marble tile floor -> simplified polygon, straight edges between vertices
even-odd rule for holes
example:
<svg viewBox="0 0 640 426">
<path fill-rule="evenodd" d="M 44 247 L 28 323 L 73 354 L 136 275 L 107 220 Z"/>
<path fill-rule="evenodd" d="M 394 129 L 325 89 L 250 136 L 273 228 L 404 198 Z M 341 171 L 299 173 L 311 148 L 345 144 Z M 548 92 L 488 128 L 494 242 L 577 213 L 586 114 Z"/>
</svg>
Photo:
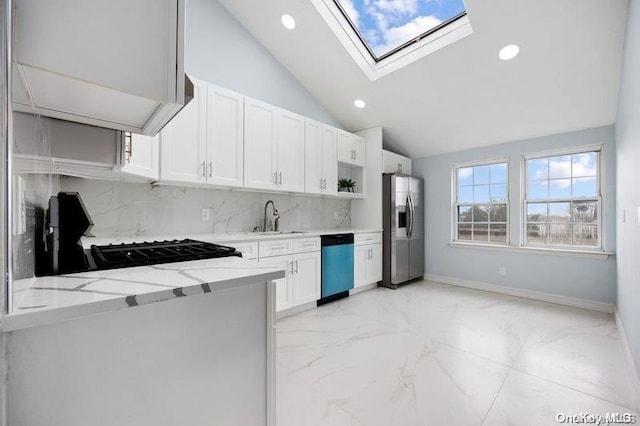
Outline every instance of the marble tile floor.
<svg viewBox="0 0 640 426">
<path fill-rule="evenodd" d="M 330 425 L 388 426 L 397 425 L 557 425 L 556 415 L 626 413 L 638 417 L 638 407 L 627 372 L 622 344 L 612 315 L 458 287 L 422 281 L 393 290 L 378 288 L 277 321 L 277 426 Z"/>
</svg>

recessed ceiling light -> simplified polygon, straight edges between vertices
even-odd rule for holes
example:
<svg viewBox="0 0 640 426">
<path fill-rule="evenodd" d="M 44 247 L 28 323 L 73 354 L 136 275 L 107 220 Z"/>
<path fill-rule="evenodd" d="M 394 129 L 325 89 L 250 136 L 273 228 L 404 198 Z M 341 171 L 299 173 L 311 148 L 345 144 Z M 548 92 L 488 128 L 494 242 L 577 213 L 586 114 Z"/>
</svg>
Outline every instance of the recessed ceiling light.
<svg viewBox="0 0 640 426">
<path fill-rule="evenodd" d="M 514 44 L 510 44 L 502 48 L 499 53 L 499 58 L 505 61 L 510 60 L 514 58 L 519 54 L 519 50 L 520 50 L 519 46 Z"/>
<path fill-rule="evenodd" d="M 290 30 L 291 30 L 295 29 L 296 25 L 296 21 L 295 20 L 291 15 L 287 14 L 283 14 L 281 17 L 281 22 L 284 27 Z"/>
<path fill-rule="evenodd" d="M 354 101 L 354 103 L 355 107 L 360 108 L 365 108 L 366 106 L 366 104 L 363 100 L 359 99 L 358 99 Z"/>
</svg>

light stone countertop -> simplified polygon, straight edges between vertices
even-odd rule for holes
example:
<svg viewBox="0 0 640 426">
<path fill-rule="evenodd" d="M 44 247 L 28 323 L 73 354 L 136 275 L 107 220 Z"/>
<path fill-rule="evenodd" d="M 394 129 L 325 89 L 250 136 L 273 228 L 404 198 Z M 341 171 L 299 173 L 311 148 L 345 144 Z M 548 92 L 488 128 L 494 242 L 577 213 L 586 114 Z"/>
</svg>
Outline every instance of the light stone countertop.
<svg viewBox="0 0 640 426">
<path fill-rule="evenodd" d="M 155 241 L 189 239 L 213 243 L 225 244 L 231 242 L 260 241 L 267 240 L 290 239 L 316 237 L 324 235 L 351 233 L 357 234 L 382 232 L 382 229 L 328 229 L 324 230 L 317 230 L 285 231 L 281 233 L 274 233 L 270 232 L 264 233 L 258 232 L 254 233 L 250 232 L 228 233 L 194 234 L 142 236 L 138 237 L 114 237 L 102 238 L 86 237 L 81 240 L 82 244 L 85 249 L 89 249 L 92 245 L 103 245 L 128 243 L 148 241 L 149 242 Z"/>
<path fill-rule="evenodd" d="M 123 309 L 188 296 L 209 293 L 228 288 L 279 279 L 285 276 L 284 269 L 260 264 L 255 261 L 234 257 L 220 258 L 78 273 L 74 274 L 30 278 L 19 283 L 23 290 L 16 294 L 13 312 L 1 319 L 0 328 L 2 332 L 37 326 L 98 313 Z"/>
</svg>

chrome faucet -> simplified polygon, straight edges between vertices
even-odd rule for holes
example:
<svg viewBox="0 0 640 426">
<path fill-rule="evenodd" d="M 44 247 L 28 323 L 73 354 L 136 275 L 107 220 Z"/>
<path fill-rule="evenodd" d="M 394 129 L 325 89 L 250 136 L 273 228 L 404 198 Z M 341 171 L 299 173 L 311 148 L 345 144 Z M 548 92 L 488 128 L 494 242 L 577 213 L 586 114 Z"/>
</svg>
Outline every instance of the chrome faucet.
<svg viewBox="0 0 640 426">
<path fill-rule="evenodd" d="M 270 203 L 272 207 L 272 214 L 274 218 L 274 227 L 273 231 L 278 233 L 279 229 L 279 216 L 278 211 L 275 207 L 274 203 L 272 200 L 268 200 L 265 205 L 264 209 L 263 228 L 262 227 L 263 232 L 267 232 L 267 208 Z"/>
</svg>

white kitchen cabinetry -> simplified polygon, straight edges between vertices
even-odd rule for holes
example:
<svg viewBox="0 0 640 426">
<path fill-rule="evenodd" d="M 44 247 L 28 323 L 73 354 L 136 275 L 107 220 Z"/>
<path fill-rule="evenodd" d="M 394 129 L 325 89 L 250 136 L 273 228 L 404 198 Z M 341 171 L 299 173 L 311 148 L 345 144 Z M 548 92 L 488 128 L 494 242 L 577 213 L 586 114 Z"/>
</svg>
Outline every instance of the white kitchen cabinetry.
<svg viewBox="0 0 640 426">
<path fill-rule="evenodd" d="M 194 79 L 194 99 L 161 131 L 161 165 L 160 180 L 169 183 L 189 183 L 237 187 L 242 187 L 243 141 L 243 96 Z"/>
<path fill-rule="evenodd" d="M 333 128 L 308 119 L 305 122 L 305 192 L 315 194 L 335 194 L 337 190 L 337 160 L 336 143 L 337 131 Z"/>
<path fill-rule="evenodd" d="M 244 113 L 243 109 L 244 97 L 238 94 L 212 85 L 208 85 L 207 106 L 207 128 L 206 132 L 207 164 L 207 183 L 232 187 L 241 187 L 243 182 L 243 151 Z"/>
<path fill-rule="evenodd" d="M 165 126 L 160 135 L 160 180 L 164 182 L 205 184 L 206 180 L 207 165 L 206 160 L 207 139 L 206 135 L 207 93 L 206 83 L 194 81 L 194 99 L 188 104 Z"/>
<path fill-rule="evenodd" d="M 305 140 L 305 121 L 303 116 L 282 110 L 278 110 L 277 135 L 277 159 L 276 164 L 278 175 L 278 180 L 277 189 L 282 191 L 295 192 L 304 192 Z"/>
<path fill-rule="evenodd" d="M 361 137 L 341 130 L 337 130 L 337 145 L 338 161 L 342 163 L 361 167 L 365 166 L 366 159 L 365 144 L 364 139 Z"/>
<path fill-rule="evenodd" d="M 277 114 L 276 107 L 250 98 L 245 98 L 244 145 L 244 186 L 248 188 L 271 190 L 277 188 L 277 171 L 276 136 Z"/>
<path fill-rule="evenodd" d="M 355 241 L 355 266 L 354 264 L 355 281 L 354 288 L 362 287 L 371 284 L 376 283 L 382 280 L 382 245 L 381 236 L 378 232 L 374 234 L 364 234 L 356 235 Z"/>
<path fill-rule="evenodd" d="M 317 301 L 321 295 L 321 251 L 314 252 L 295 254 L 293 259 L 294 265 L 293 296 L 293 305 L 297 306 Z"/>
<path fill-rule="evenodd" d="M 245 129 L 244 172 L 246 188 L 293 192 L 304 192 L 304 117 L 280 109 L 271 105 L 253 99 L 245 98 Z"/>
<path fill-rule="evenodd" d="M 412 162 L 410 158 L 391 152 L 392 151 L 382 150 L 383 158 L 383 173 L 401 173 L 409 175 L 413 174 L 412 173 Z"/>
<path fill-rule="evenodd" d="M 139 176 L 155 180 L 159 180 L 159 137 L 142 135 L 128 132 L 122 132 L 122 141 L 120 153 L 120 171 L 128 175 Z"/>
<path fill-rule="evenodd" d="M 36 0 L 15 0 L 15 65 L 13 79 L 14 110 L 114 129 L 150 135 L 155 135 L 184 104 L 185 86 L 183 42 L 184 38 L 184 0 L 137 0 L 134 6 L 128 1 L 95 0 L 88 2 L 73 0 L 40 1 Z M 29 87 L 30 100 L 25 87 Z"/>
<path fill-rule="evenodd" d="M 259 262 L 280 267 L 286 270 L 287 277 L 276 281 L 276 311 L 282 311 L 297 306 L 313 302 L 319 299 L 321 295 L 321 263 L 320 238 L 316 237 L 297 240 L 272 240 L 259 242 Z"/>
</svg>

